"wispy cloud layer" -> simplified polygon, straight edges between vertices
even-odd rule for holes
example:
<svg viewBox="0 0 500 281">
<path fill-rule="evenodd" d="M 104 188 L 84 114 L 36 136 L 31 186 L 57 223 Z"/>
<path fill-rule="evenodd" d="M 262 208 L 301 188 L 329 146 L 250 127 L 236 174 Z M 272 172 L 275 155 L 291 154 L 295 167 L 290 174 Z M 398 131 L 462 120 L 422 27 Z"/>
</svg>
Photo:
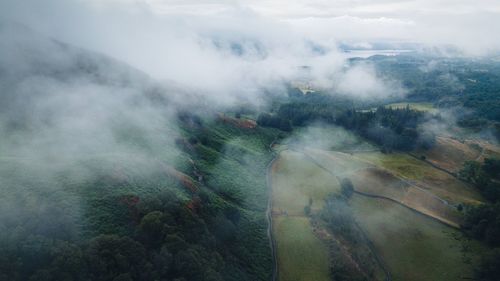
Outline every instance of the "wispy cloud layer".
<svg viewBox="0 0 500 281">
<path fill-rule="evenodd" d="M 373 2 L 365 0 L 351 1 L 288 1 L 276 0 L 236 1 L 214 0 L 199 1 L 149 0 L 110 0 L 104 1 L 58 0 L 3 1 L 0 5 L 0 18 L 20 22 L 54 38 L 82 47 L 101 52 L 124 61 L 146 72 L 156 78 L 217 99 L 230 102 L 236 97 L 248 96 L 254 98 L 254 93 L 267 89 L 278 91 L 283 88 L 283 82 L 300 78 L 300 66 L 311 66 L 312 80 L 320 85 L 363 97 L 387 92 L 379 89 L 389 86 L 369 68 L 344 72 L 345 57 L 337 50 L 338 42 L 346 41 L 359 45 L 370 46 L 370 42 L 380 40 L 421 42 L 433 45 L 454 44 L 468 54 L 485 54 L 500 50 L 500 37 L 496 36 L 494 25 L 500 26 L 500 5 L 496 1 L 440 0 L 397 1 L 391 0 Z M 372 81 L 368 86 L 371 90 L 342 87 L 348 81 L 361 80 Z M 339 76 L 347 79 L 341 84 Z"/>
</svg>

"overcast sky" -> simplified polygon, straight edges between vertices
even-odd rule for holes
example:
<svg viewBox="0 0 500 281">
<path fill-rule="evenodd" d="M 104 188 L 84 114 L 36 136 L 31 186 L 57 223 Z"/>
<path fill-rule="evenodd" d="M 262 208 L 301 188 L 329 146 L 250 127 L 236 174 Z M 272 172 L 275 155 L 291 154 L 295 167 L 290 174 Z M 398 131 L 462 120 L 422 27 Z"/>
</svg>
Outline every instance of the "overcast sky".
<svg viewBox="0 0 500 281">
<path fill-rule="evenodd" d="M 309 37 L 318 40 L 349 40 L 362 41 L 386 39 L 399 40 L 431 44 L 454 44 L 471 54 L 483 54 L 500 49 L 500 36 L 496 33 L 500 26 L 500 1 L 496 0 L 332 0 L 75 0 L 59 1 L 49 0 L 41 1 L 25 0 L 21 1 L 3 0 L 9 8 L 3 10 L 5 16 L 16 16 L 20 13 L 32 17 L 46 16 L 58 21 L 72 19 L 61 17 L 60 12 L 66 10 L 81 10 L 83 6 L 89 6 L 101 13 L 107 9 L 125 11 L 136 16 L 150 13 L 169 18 L 180 17 L 179 21 L 190 21 L 205 20 L 204 26 L 207 22 L 224 24 L 224 18 L 234 18 L 225 26 L 230 28 L 238 17 L 252 17 L 284 24 Z M 245 28 L 266 28 L 257 25 Z M 44 10 L 42 6 L 49 7 Z"/>
<path fill-rule="evenodd" d="M 0 19 L 20 22 L 44 34 L 75 45 L 100 52 L 124 61 L 144 71 L 157 78 L 231 97 L 237 92 L 247 93 L 275 85 L 280 81 L 291 81 L 297 74 L 297 66 L 310 65 L 318 86 L 333 87 L 335 80 L 340 81 L 345 73 L 341 73 L 345 57 L 337 50 L 338 42 L 348 42 L 368 46 L 375 41 L 422 43 L 429 47 L 453 45 L 467 55 L 486 55 L 500 52 L 500 0 L 382 0 L 378 1 L 360 0 L 238 0 L 57 0 L 0 0 Z M 372 82 L 358 91 L 361 96 L 370 95 L 367 89 L 386 89 L 370 68 L 355 71 Z M 233 54 L 232 44 L 239 42 L 244 52 L 240 57 Z M 322 47 L 324 51 L 321 55 L 314 52 L 311 44 Z M 389 92 L 380 90 L 375 93 Z"/>
<path fill-rule="evenodd" d="M 386 39 L 401 40 L 431 44 L 454 44 L 471 54 L 482 54 L 500 49 L 500 37 L 496 33 L 500 25 L 500 1 L 496 0 L 337 0 L 244 0 L 237 1 L 223 0 L 207 0 L 203 1 L 189 0 L 121 0 L 126 2 L 145 3 L 153 12 L 168 14 L 183 14 L 213 16 L 231 13 L 235 10 L 247 10 L 271 19 L 288 23 L 308 35 L 319 39 L 332 38 L 338 40 L 363 40 Z"/>
</svg>

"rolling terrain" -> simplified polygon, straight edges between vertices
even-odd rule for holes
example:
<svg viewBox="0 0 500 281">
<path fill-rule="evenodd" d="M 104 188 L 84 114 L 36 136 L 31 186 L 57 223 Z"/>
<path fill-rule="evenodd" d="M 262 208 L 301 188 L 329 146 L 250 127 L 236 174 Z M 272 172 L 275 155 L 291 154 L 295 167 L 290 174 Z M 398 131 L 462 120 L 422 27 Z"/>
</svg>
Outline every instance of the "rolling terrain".
<svg viewBox="0 0 500 281">
<path fill-rule="evenodd" d="M 478 66 L 494 72 L 496 65 L 483 61 L 473 62 L 439 59 L 439 64 L 468 67 L 456 75 L 464 83 L 473 83 L 459 90 L 441 81 L 444 77 L 419 70 L 428 58 L 417 61 L 413 55 L 390 58 L 349 59 L 344 68 L 355 68 L 366 62 L 375 62 L 374 71 L 392 74 L 406 83 L 407 97 L 389 95 L 381 99 L 364 99 L 322 89 L 300 92 L 285 81 L 277 90 L 262 90 L 262 101 L 250 101 L 250 97 L 226 103 L 205 100 L 205 95 L 159 81 L 118 60 L 45 37 L 21 26 L 0 24 L 0 36 L 13 39 L 1 42 L 0 68 L 0 226 L 0 280 L 67 280 L 128 281 L 135 280 L 244 281 L 267 280 L 279 281 L 456 280 L 495 276 L 500 254 L 500 149 L 495 138 L 499 131 L 494 73 L 476 77 Z M 401 79 L 399 69 L 413 66 L 407 77 Z M 478 112 L 457 112 L 456 108 L 485 109 Z"/>
<path fill-rule="evenodd" d="M 455 280 L 472 277 L 474 267 L 483 246 L 479 243 L 466 238 L 459 229 L 463 215 L 457 209 L 458 204 L 479 204 L 484 200 L 474 188 L 424 161 L 403 153 L 357 152 L 352 150 L 348 153 L 316 147 L 313 142 L 311 147 L 294 145 L 281 147 L 277 160 L 270 171 L 272 179 L 272 204 L 273 230 L 277 245 L 279 280 L 323 280 L 320 273 L 330 268 L 330 275 L 336 261 L 352 265 L 352 272 L 360 271 L 361 264 L 371 264 L 372 280 Z M 356 246 L 330 230 L 317 218 L 329 194 L 342 194 L 341 179 L 349 179 L 355 191 L 348 203 L 360 232 L 365 237 L 366 251 L 372 251 L 372 255 L 361 258 L 356 252 L 360 246 Z M 324 248 L 329 248 L 330 266 L 315 257 L 324 256 Z M 299 243 L 293 237 L 308 237 Z M 304 252 L 301 256 L 292 253 Z M 385 269 L 389 274 L 383 275 Z M 309 269 L 316 268 L 312 273 Z"/>
</svg>

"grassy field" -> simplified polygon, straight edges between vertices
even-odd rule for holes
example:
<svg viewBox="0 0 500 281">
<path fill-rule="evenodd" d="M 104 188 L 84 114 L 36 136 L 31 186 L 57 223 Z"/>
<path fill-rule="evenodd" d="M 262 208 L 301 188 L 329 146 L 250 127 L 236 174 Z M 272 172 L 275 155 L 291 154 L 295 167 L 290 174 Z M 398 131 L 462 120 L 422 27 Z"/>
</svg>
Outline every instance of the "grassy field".
<svg viewBox="0 0 500 281">
<path fill-rule="evenodd" d="M 434 164 L 451 172 L 457 173 L 462 168 L 465 161 L 484 161 L 484 158 L 500 158 L 500 147 L 487 141 L 474 139 L 467 139 L 463 140 L 445 136 L 437 136 L 435 145 L 430 150 L 419 150 L 414 154 L 426 156 L 426 160 Z"/>
<path fill-rule="evenodd" d="M 380 153 L 371 153 L 362 155 L 371 155 L 372 158 L 365 159 L 354 154 L 323 151 L 315 149 L 307 149 L 306 154 L 312 158 L 314 162 L 320 165 L 327 170 L 342 178 L 350 178 L 354 185 L 354 190 L 373 195 L 386 197 L 392 199 L 421 212 L 432 216 L 457 228 L 461 221 L 461 216 L 455 208 L 446 204 L 435 196 L 446 196 L 442 198 L 448 200 L 452 195 L 455 200 L 450 200 L 450 202 L 455 203 L 463 202 L 467 200 L 472 200 L 468 197 L 462 198 L 460 195 L 452 194 L 446 189 L 438 189 L 424 183 L 420 180 L 405 180 L 397 176 L 397 173 L 386 168 L 380 168 L 383 159 L 379 158 Z M 415 159 L 402 153 L 403 159 L 391 156 L 399 161 L 385 161 L 392 164 L 398 163 L 395 167 L 405 168 L 410 163 L 414 163 L 417 168 L 426 169 L 428 165 L 424 162 Z M 455 183 L 462 184 L 449 175 L 441 172 L 442 175 Z M 410 172 L 418 172 L 416 168 Z M 434 172 L 435 169 L 433 168 L 429 172 Z M 437 190 L 436 194 L 433 192 Z"/>
<path fill-rule="evenodd" d="M 385 154 L 378 152 L 370 152 L 366 153 L 357 153 L 355 156 L 361 160 L 367 161 L 373 165 L 382 167 L 391 171 L 402 177 L 409 179 L 420 180 L 428 176 L 437 172 L 437 171 L 423 162 L 416 159 L 404 153 L 397 153 Z"/>
<path fill-rule="evenodd" d="M 445 281 L 460 280 L 472 276 L 472 265 L 465 261 L 469 258 L 475 259 L 471 253 L 464 256 L 463 247 L 464 243 L 468 243 L 470 248 L 477 251 L 478 245 L 463 241 L 462 236 L 458 231 L 420 215 L 396 204 L 378 199 L 366 198 L 356 195 L 350 200 L 356 219 L 388 266 L 393 276 L 393 280 L 415 281 L 420 280 L 436 280 Z"/>
<path fill-rule="evenodd" d="M 408 209 L 391 202 L 372 198 L 366 198 L 355 195 L 351 202 L 356 219 L 374 245 L 378 253 L 387 265 L 395 280 L 457 280 L 471 276 L 471 265 L 465 263 L 462 247 L 463 242 L 457 239 L 462 236 L 458 231 Z M 303 209 L 311 196 L 314 202 L 318 201 L 330 192 L 338 192 L 338 184 L 332 175 L 299 152 L 283 151 L 273 170 L 273 229 L 277 243 L 277 252 L 280 276 L 280 280 L 328 280 L 328 251 L 325 243 L 314 235 L 308 218 L 303 216 Z M 354 176 L 370 170 L 364 167 L 358 170 L 352 168 L 363 166 L 364 160 L 353 161 L 356 165 L 349 167 L 348 163 L 351 155 L 313 151 L 309 151 L 321 165 L 338 168 L 343 172 L 353 172 Z M 381 187 L 372 192 L 386 191 Z M 394 178 L 388 177 L 387 182 Z M 289 213 L 285 216 L 284 211 Z"/>
<path fill-rule="evenodd" d="M 394 103 L 386 105 L 386 107 L 390 107 L 394 109 L 397 109 L 406 108 L 406 106 L 409 106 L 410 108 L 411 109 L 428 112 L 433 113 L 435 113 L 439 110 L 434 107 L 432 103 L 423 102 L 419 103 L 414 103 L 408 102 L 410 103 L 403 102 L 405 103 Z"/>
<path fill-rule="evenodd" d="M 318 168 L 315 164 L 310 162 L 303 154 L 290 151 L 282 151 L 279 159 L 275 164 L 273 178 L 273 208 L 274 212 L 286 211 L 291 215 L 304 215 L 304 206 L 308 205 L 309 199 L 313 200 L 312 210 L 321 208 L 325 196 L 333 192 L 340 192 L 340 187 L 338 181 L 334 176 L 323 170 Z"/>
<path fill-rule="evenodd" d="M 323 280 L 321 276 L 328 264 L 318 258 L 325 253 L 326 245 L 314 235 L 308 220 L 303 214 L 309 198 L 313 199 L 313 211 L 321 208 L 325 196 L 332 192 L 340 192 L 337 176 L 341 178 L 351 178 L 356 190 L 393 199 L 418 211 L 435 217 L 456 226 L 459 219 L 459 213 L 454 209 L 453 205 L 465 202 L 476 203 L 482 200 L 481 196 L 471 188 L 447 173 L 432 167 L 430 164 L 404 153 L 356 152 L 350 153 L 322 150 L 321 147 L 304 147 L 303 152 L 281 151 L 279 159 L 273 169 L 273 193 L 274 231 L 278 246 L 278 260 L 280 268 L 281 280 Z M 458 280 L 471 277 L 474 264 L 477 260 L 475 253 L 480 252 L 480 245 L 466 240 L 458 230 L 388 200 L 371 198 L 355 195 L 350 201 L 357 221 L 390 271 L 394 280 Z M 452 207 L 442 202 L 439 198 L 449 201 Z M 298 242 L 299 237 L 305 242 Z"/>
<path fill-rule="evenodd" d="M 481 158 L 483 152 L 481 146 L 469 142 L 461 141 L 448 137 L 438 136 L 436 139 L 436 143 L 430 150 L 425 150 L 417 151 L 416 154 L 425 156 L 428 161 L 451 172 L 458 172 L 462 168 L 465 161 L 470 160 L 480 160 L 477 158 Z"/>
<path fill-rule="evenodd" d="M 281 216 L 273 218 L 274 229 L 277 240 L 278 266 L 279 270 L 279 281 L 308 281 L 313 280 L 317 281 L 330 280 L 328 268 L 328 250 L 324 243 L 315 236 L 313 232 L 308 217 L 287 217 Z"/>
<path fill-rule="evenodd" d="M 304 215 L 304 207 L 309 204 L 310 197 L 313 201 L 312 208 L 316 210 L 320 208 L 326 195 L 340 190 L 338 182 L 336 178 L 311 163 L 300 153 L 288 151 L 283 151 L 273 166 L 272 184 L 273 196 L 273 231 L 277 244 L 277 255 L 280 281 L 288 281 L 329 280 L 328 246 L 314 235 L 309 218 Z"/>
<path fill-rule="evenodd" d="M 369 162 L 375 165 L 383 168 L 400 177 L 413 182 L 432 193 L 448 201 L 453 204 L 465 203 L 470 203 L 474 204 L 483 200 L 478 192 L 450 175 L 431 166 L 423 161 L 414 158 L 407 154 L 399 153 L 384 154 L 377 152 L 371 152 L 369 153 L 361 153 L 355 154 L 358 158 Z"/>
</svg>

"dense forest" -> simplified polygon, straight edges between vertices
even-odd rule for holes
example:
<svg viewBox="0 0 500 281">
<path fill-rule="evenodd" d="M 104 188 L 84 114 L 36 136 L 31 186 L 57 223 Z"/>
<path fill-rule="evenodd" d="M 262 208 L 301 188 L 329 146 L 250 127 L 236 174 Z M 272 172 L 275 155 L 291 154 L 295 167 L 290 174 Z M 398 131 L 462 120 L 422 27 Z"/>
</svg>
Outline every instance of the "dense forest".
<svg viewBox="0 0 500 281">
<path fill-rule="evenodd" d="M 265 219 L 266 194 L 265 178 L 257 176 L 263 174 L 268 163 L 267 146 L 277 135 L 271 130 L 250 131 L 210 119 L 203 120 L 198 116 L 180 113 L 179 124 L 184 130 L 184 141 L 176 142 L 196 164 L 178 162 L 175 169 L 160 162 L 145 163 L 142 168 L 116 166 L 111 170 L 96 171 L 92 180 L 88 179 L 83 183 L 74 182 L 62 175 L 59 184 L 66 187 L 47 193 L 43 193 L 44 183 L 35 178 L 22 179 L 23 175 L 2 166 L 2 173 L 11 173 L 11 178 L 19 183 L 6 191 L 1 205 L 0 280 L 250 280 L 267 280 L 271 272 L 271 261 L 266 234 L 267 225 Z M 85 202 L 79 214 L 75 208 L 77 199 Z M 12 209 L 17 210 L 16 216 L 12 216 Z M 232 179 L 242 179 L 236 183 Z"/>
<path fill-rule="evenodd" d="M 477 271 L 477 275 L 480 280 L 496 280 L 500 274 L 500 181 L 500 159 L 490 159 L 486 158 L 483 164 L 475 161 L 469 161 L 465 163 L 463 169 L 459 172 L 459 176 L 476 187 L 479 191 L 490 202 L 477 206 L 467 206 L 464 219 L 463 228 L 467 234 L 476 239 L 483 241 L 493 249 L 482 257 L 481 264 Z"/>
<path fill-rule="evenodd" d="M 268 280 L 273 269 L 266 230 L 267 185 L 263 175 L 272 156 L 268 152 L 268 145 L 280 134 L 276 129 L 239 127 L 237 123 L 221 122 L 213 108 L 199 107 L 194 102 L 185 107 L 173 102 L 175 94 L 165 86 L 160 86 L 144 73 L 116 60 L 43 37 L 33 32 L 16 28 L 16 40 L 6 42 L 13 45 L 0 58 L 13 64 L 1 64 L 0 143 L 0 177 L 1 181 L 0 212 L 0 280 Z M 19 49 L 16 44 L 23 39 L 33 43 Z"/>
<path fill-rule="evenodd" d="M 396 57 L 374 56 L 369 59 L 380 73 L 400 81 L 408 91 L 408 100 L 432 101 L 441 107 L 463 106 L 473 110 L 478 117 L 496 121 L 500 121 L 500 67 L 497 62 L 485 59 L 445 58 L 436 56 L 414 55 L 401 55 Z"/>
<path fill-rule="evenodd" d="M 363 110 L 351 109 L 353 102 L 337 96 L 330 96 L 319 93 L 313 93 L 296 97 L 293 93 L 290 99 L 280 104 L 275 113 L 260 113 L 257 123 L 262 126 L 267 126 L 286 131 L 292 130 L 290 124 L 294 126 L 304 126 L 316 122 L 321 122 L 341 126 L 381 146 L 384 151 L 396 150 L 409 151 L 418 147 L 428 149 L 434 144 L 435 136 L 427 130 L 423 130 L 420 125 L 432 119 L 437 119 L 441 117 L 408 108 L 387 108 L 381 105 L 374 110 Z"/>
<path fill-rule="evenodd" d="M 429 148 L 434 144 L 435 137 L 432 133 L 420 129 L 419 125 L 426 121 L 425 113 L 407 107 L 403 109 L 397 109 L 387 108 L 380 106 L 374 111 L 364 111 L 348 110 L 336 117 L 337 124 L 355 132 L 369 140 L 381 146 L 383 150 L 394 150 L 409 151 L 418 147 Z"/>
</svg>

